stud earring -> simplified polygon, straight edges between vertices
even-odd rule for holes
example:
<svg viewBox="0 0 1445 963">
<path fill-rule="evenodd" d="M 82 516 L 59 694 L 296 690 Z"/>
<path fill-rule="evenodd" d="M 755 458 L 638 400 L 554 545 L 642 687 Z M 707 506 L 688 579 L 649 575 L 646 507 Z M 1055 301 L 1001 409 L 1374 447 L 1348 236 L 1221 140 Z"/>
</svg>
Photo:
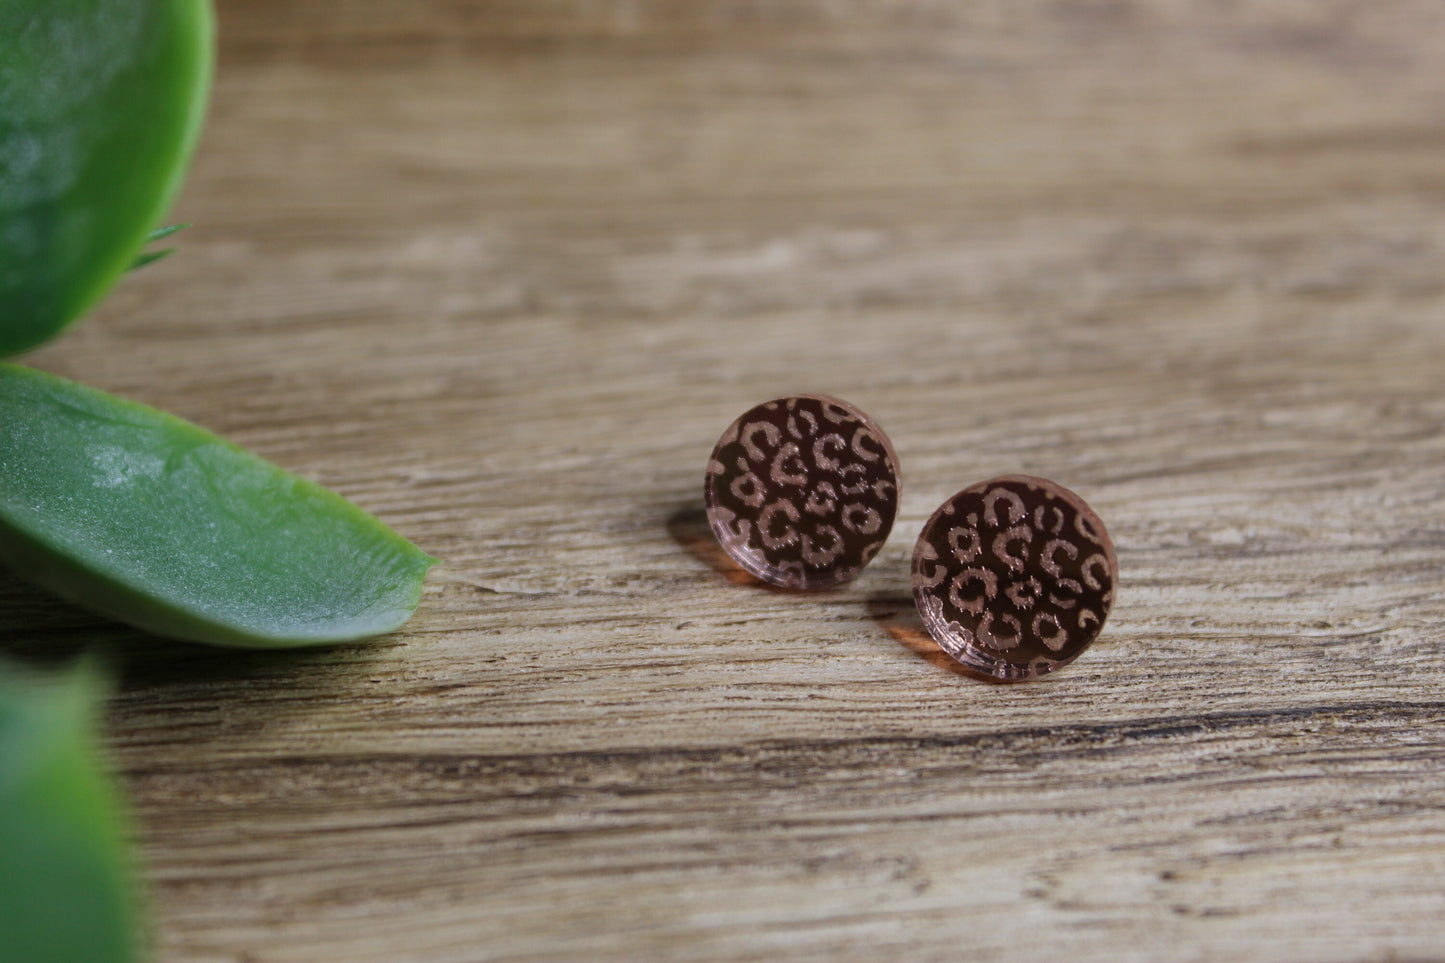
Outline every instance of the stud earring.
<svg viewBox="0 0 1445 963">
<path fill-rule="evenodd" d="M 1027 475 L 1007 475 L 969 486 L 945 502 L 922 527 L 911 564 L 914 599 L 928 631 L 944 651 L 972 671 L 1004 682 L 1034 679 L 1072 661 L 1097 638 L 1113 602 L 1118 569 L 1114 547 L 1100 519 L 1078 495 L 1052 482 Z"/>
<path fill-rule="evenodd" d="M 706 467 L 704 499 L 710 526 L 724 550 L 744 569 L 768 583 L 789 588 L 815 589 L 836 585 L 854 578 L 885 543 L 895 519 L 899 496 L 900 474 L 896 453 L 886 435 L 863 412 L 846 402 L 825 395 L 803 394 L 773 400 L 752 408 L 732 423 L 719 439 Z"/>
</svg>

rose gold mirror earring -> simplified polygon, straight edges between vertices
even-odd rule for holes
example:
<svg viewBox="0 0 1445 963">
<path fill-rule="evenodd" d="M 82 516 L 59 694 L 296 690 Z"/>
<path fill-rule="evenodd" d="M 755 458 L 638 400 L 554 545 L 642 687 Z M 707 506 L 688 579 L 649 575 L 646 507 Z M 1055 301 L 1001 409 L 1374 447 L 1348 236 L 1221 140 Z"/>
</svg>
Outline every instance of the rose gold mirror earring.
<svg viewBox="0 0 1445 963">
<path fill-rule="evenodd" d="M 1096 639 L 1112 606 L 1119 571 L 1114 548 L 1101 520 L 1078 495 L 1046 479 L 1012 474 L 972 485 L 947 500 L 924 525 L 914 551 L 912 577 L 914 598 L 927 629 L 945 652 L 974 672 L 1002 681 L 1034 679 L 1072 661 Z"/>
<path fill-rule="evenodd" d="M 731 424 L 719 440 L 707 464 L 704 495 L 709 524 L 725 551 L 748 572 L 773 585 L 803 589 L 827 588 L 853 579 L 884 545 L 893 524 L 899 499 L 900 473 L 896 455 L 886 435 L 862 412 L 846 402 L 825 395 L 804 394 L 775 399 L 752 408 Z"/>
</svg>

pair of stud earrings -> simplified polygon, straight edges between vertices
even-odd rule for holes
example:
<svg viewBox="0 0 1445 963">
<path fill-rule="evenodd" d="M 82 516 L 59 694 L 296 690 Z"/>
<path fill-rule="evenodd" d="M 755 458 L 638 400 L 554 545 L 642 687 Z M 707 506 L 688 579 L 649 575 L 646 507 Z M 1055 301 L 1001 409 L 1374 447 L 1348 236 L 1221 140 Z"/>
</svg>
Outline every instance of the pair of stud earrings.
<svg viewBox="0 0 1445 963">
<path fill-rule="evenodd" d="M 1002 681 L 1034 679 L 1072 661 L 1097 638 L 1111 607 L 1118 570 L 1114 548 L 1100 519 L 1076 494 L 1048 480 L 1010 474 L 966 487 L 944 502 L 923 525 L 912 559 L 912 593 L 926 629 L 945 652 L 973 672 Z M 745 412 L 721 436 L 707 464 L 704 495 L 709 524 L 724 550 L 744 569 L 766 582 L 787 588 L 814 589 L 834 586 L 855 578 L 885 544 L 899 505 L 900 473 L 897 456 L 885 433 L 857 407 L 827 395 L 803 394 L 768 401 Z"/>
</svg>

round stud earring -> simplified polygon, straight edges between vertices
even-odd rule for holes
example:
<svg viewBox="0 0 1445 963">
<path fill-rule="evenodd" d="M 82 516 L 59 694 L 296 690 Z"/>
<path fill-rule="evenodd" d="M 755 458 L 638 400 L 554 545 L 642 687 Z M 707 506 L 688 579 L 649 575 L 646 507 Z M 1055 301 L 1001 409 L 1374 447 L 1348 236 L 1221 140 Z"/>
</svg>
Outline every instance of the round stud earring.
<svg viewBox="0 0 1445 963">
<path fill-rule="evenodd" d="M 1050 481 L 1026 475 L 1008 475 L 969 486 L 945 502 L 924 525 L 915 548 L 912 569 L 913 596 L 926 627 L 943 650 L 970 670 L 1003 682 L 1034 679 L 1072 661 L 1098 637 L 1113 601 L 1119 571 L 1113 545 L 1100 519 L 1078 495 Z"/>
<path fill-rule="evenodd" d="M 744 569 L 768 583 L 789 588 L 815 589 L 836 585 L 854 578 L 885 543 L 893 524 L 899 499 L 900 472 L 896 455 L 886 435 L 859 408 L 827 395 L 803 394 L 773 400 L 752 408 L 732 423 L 720 438 L 707 464 L 704 496 L 709 524 L 724 550 Z"/>
</svg>

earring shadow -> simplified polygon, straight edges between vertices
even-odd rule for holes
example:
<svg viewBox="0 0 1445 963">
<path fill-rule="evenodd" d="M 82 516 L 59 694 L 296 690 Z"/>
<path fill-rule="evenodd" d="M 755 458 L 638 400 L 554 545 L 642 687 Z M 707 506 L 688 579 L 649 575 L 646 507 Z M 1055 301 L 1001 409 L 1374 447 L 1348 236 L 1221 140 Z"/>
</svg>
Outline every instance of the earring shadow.
<svg viewBox="0 0 1445 963">
<path fill-rule="evenodd" d="M 667 530 L 674 541 L 685 551 L 733 584 L 744 585 L 784 594 L 795 594 L 796 590 L 775 586 L 755 577 L 738 566 L 719 544 L 708 522 L 705 509 L 689 505 L 682 505 L 672 512 L 666 523 Z"/>
<path fill-rule="evenodd" d="M 868 616 L 887 632 L 900 646 L 937 668 L 956 675 L 991 684 L 1006 685 L 1004 681 L 976 671 L 958 662 L 948 655 L 928 633 L 917 611 L 912 595 L 894 591 L 874 592 L 864 601 Z"/>
</svg>

